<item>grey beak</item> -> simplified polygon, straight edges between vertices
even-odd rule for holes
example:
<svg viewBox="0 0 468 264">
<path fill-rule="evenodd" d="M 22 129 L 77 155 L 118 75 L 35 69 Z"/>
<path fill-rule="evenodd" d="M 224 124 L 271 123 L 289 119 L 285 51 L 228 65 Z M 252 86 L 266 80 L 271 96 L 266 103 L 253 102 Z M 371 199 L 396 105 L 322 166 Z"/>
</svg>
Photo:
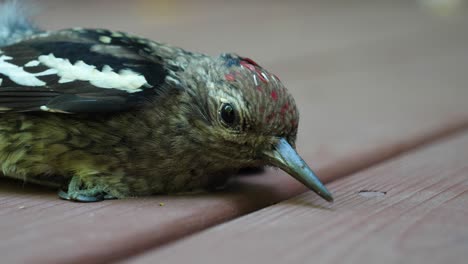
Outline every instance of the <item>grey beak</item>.
<svg viewBox="0 0 468 264">
<path fill-rule="evenodd" d="M 265 151 L 263 154 L 266 156 L 267 162 L 271 165 L 279 168 L 286 172 L 302 183 L 321 197 L 327 201 L 332 202 L 333 200 L 332 195 L 305 162 L 298 154 L 294 149 L 287 141 L 285 138 L 281 138 L 272 150 Z"/>
</svg>

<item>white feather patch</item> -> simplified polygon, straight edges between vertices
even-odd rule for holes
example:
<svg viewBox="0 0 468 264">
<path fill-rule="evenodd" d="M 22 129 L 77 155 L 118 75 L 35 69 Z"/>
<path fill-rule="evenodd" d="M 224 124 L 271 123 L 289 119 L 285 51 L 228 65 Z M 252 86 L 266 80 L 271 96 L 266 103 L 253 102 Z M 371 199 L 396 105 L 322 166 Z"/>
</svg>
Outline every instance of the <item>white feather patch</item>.
<svg viewBox="0 0 468 264">
<path fill-rule="evenodd" d="M 26 67 L 35 67 L 39 65 L 40 63 L 40 62 L 36 60 L 31 60 L 33 61 L 30 61 L 23 66 Z"/>
<path fill-rule="evenodd" d="M 22 67 L 12 64 L 6 61 L 12 59 L 12 57 L 2 55 L 0 58 L 0 73 L 8 77 L 12 81 L 20 85 L 29 86 L 43 86 L 47 84 L 35 76 L 41 76 L 55 74 L 58 72 L 52 69 L 37 73 L 30 73 L 26 71 Z"/>
<path fill-rule="evenodd" d="M 110 37 L 106 36 L 101 36 L 100 38 L 99 36 L 99 41 L 103 43 L 107 43 L 105 44 L 111 43 L 112 39 Z"/>
<path fill-rule="evenodd" d="M 40 110 L 47 112 L 56 113 L 65 113 L 70 114 L 70 112 L 60 110 L 56 109 L 52 109 L 44 105 L 40 107 Z"/>
<path fill-rule="evenodd" d="M 131 93 L 142 91 L 140 88 L 144 85 L 148 84 L 144 76 L 128 69 L 126 70 L 122 70 L 118 73 L 114 72 L 110 66 L 104 66 L 101 72 L 95 66 L 89 65 L 82 61 L 78 61 L 72 65 L 68 59 L 57 58 L 52 54 L 48 55 L 41 55 L 38 59 L 42 64 L 56 71 L 56 74 L 61 77 L 59 83 L 71 82 L 77 80 L 84 81 L 88 81 L 95 86 L 102 88 L 110 88 L 122 90 Z"/>
</svg>

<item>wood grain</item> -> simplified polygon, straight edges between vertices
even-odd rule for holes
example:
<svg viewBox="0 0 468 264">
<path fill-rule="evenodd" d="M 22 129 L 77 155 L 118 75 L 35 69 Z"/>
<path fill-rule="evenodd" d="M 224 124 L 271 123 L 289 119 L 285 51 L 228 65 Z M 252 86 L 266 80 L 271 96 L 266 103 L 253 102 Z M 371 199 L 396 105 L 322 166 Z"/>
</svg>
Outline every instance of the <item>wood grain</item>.
<svg viewBox="0 0 468 264">
<path fill-rule="evenodd" d="M 337 195 L 336 202 L 332 205 L 325 204 L 309 192 L 281 203 L 207 230 L 163 248 L 130 260 L 125 263 L 320 263 L 465 263 L 468 256 L 468 131 L 463 134 L 418 150 L 332 183 L 329 188 Z"/>
<path fill-rule="evenodd" d="M 46 6 L 38 20 L 49 28 L 61 28 L 77 26 L 102 27 L 125 30 L 194 50 L 215 54 L 224 51 L 234 51 L 253 58 L 278 75 L 294 94 L 301 114 L 298 150 L 325 182 L 337 179 L 467 127 L 468 121 L 467 89 L 468 35 L 461 34 L 468 24 L 468 16 L 441 19 L 427 14 L 403 2 L 394 4 L 358 2 L 351 7 L 341 3 L 297 1 L 293 4 L 280 1 L 239 1 L 222 4 L 209 1 L 186 2 L 176 1 L 110 1 L 88 2 L 50 0 L 41 2 Z M 0 179 L 0 256 L 4 263 L 57 263 L 106 262 L 124 258 L 164 244 L 192 233 L 284 200 L 305 191 L 304 187 L 282 172 L 270 169 L 261 175 L 238 177 L 224 192 L 189 196 L 163 196 L 88 204 L 77 204 L 58 200 L 54 191 Z M 284 231 L 279 230 L 276 234 L 283 237 Z M 317 199 L 312 204 L 321 204 Z"/>
</svg>

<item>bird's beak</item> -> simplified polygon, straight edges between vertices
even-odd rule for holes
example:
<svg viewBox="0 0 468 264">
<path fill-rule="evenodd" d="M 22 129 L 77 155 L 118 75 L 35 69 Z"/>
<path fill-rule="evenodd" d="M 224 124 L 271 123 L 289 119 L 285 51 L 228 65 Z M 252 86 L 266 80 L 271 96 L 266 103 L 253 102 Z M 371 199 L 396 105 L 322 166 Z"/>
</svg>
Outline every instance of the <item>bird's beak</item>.
<svg viewBox="0 0 468 264">
<path fill-rule="evenodd" d="M 298 154 L 290 144 L 284 138 L 280 138 L 280 139 L 273 148 L 264 152 L 264 156 L 269 164 L 279 168 L 286 172 L 302 183 L 310 189 L 315 192 L 321 197 L 330 202 L 334 201 L 332 195 L 321 182 L 318 178 L 305 162 Z"/>
</svg>

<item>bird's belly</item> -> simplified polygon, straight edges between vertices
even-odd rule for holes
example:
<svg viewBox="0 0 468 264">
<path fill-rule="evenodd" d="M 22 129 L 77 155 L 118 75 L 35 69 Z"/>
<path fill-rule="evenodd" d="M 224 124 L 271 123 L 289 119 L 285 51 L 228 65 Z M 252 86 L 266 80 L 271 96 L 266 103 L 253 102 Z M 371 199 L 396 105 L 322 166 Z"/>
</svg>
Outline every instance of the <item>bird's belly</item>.
<svg viewBox="0 0 468 264">
<path fill-rule="evenodd" d="M 97 160 L 101 161 L 108 150 L 107 146 L 102 146 L 102 153 L 96 150 L 96 143 L 100 138 L 94 140 L 85 132 L 88 124 L 81 124 L 69 119 L 65 116 L 50 115 L 8 114 L 2 114 L 0 120 L 0 169 L 4 176 L 21 180 L 25 182 L 31 182 L 51 186 L 66 184 L 69 180 L 74 170 L 81 167 L 90 165 Z"/>
<path fill-rule="evenodd" d="M 13 134 L 5 134 L 4 132 L 0 132 L 0 166 L 2 174 L 7 177 L 18 179 L 24 182 L 30 182 L 43 185 L 52 186 L 59 186 L 67 181 L 65 175 L 61 175 L 45 155 L 45 151 L 39 150 L 38 145 L 41 144 L 31 140 L 30 136 L 23 133 Z"/>
<path fill-rule="evenodd" d="M 92 186 L 96 185 L 119 189 L 120 197 L 168 193 L 194 192 L 204 189 L 216 188 L 224 183 L 233 171 L 224 169 L 224 166 L 214 167 L 213 163 L 201 159 L 200 155 L 195 155 L 193 150 L 175 155 L 168 148 L 165 152 L 161 146 L 144 144 L 140 141 L 156 142 L 142 134 L 137 145 L 134 141 L 122 140 L 127 135 L 135 135 L 121 128 L 122 122 L 97 122 L 75 118 L 68 115 L 40 115 L 2 114 L 0 120 L 0 166 L 4 176 L 49 186 L 65 186 L 71 178 L 78 175 L 86 186 Z M 159 139 L 165 135 L 158 135 Z"/>
</svg>

